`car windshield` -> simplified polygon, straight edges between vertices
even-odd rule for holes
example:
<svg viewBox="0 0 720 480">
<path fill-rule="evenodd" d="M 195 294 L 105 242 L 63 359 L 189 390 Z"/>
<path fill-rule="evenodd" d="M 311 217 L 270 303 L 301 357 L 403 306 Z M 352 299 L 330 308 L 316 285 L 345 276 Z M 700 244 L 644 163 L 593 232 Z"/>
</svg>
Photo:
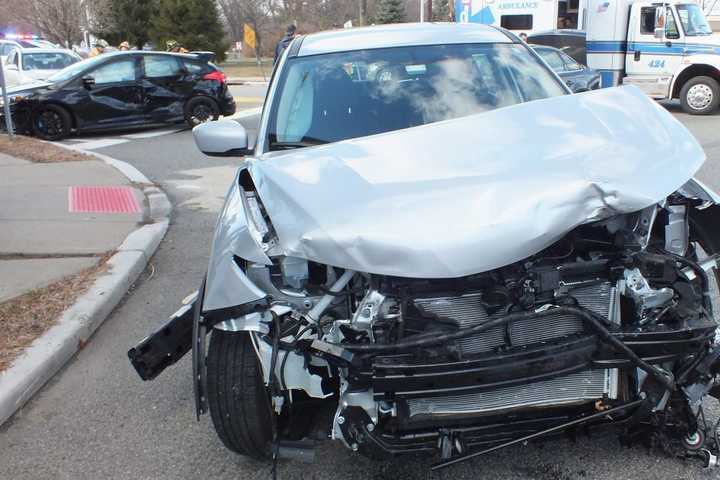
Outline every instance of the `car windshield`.
<svg viewBox="0 0 720 480">
<path fill-rule="evenodd" d="M 694 36 L 711 35 L 713 32 L 707 21 L 703 12 L 699 6 L 695 4 L 682 4 L 677 6 L 677 10 L 686 35 L 689 36 Z"/>
<path fill-rule="evenodd" d="M 23 59 L 22 66 L 23 70 L 60 70 L 78 62 L 78 58 L 68 54 L 60 52 L 45 52 L 43 53 L 27 53 L 23 55 Z"/>
<path fill-rule="evenodd" d="M 90 58 L 71 65 L 48 77 L 47 81 L 52 83 L 63 82 L 69 80 L 80 73 L 101 63 L 106 60 L 106 57 L 100 56 L 95 56 L 97 57 Z"/>
<path fill-rule="evenodd" d="M 291 58 L 283 70 L 271 111 L 268 132 L 270 149 L 291 148 L 330 142 L 396 130 L 468 115 L 528 101 L 566 94 L 565 90 L 555 77 L 525 46 L 518 44 L 462 44 L 450 45 L 399 47 Z"/>
</svg>

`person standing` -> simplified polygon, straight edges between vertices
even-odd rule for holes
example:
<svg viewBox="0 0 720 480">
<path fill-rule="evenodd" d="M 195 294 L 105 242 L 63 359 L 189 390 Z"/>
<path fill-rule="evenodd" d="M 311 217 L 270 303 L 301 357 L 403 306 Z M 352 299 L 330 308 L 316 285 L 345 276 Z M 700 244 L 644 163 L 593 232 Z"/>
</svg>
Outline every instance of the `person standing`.
<svg viewBox="0 0 720 480">
<path fill-rule="evenodd" d="M 118 50 L 121 51 L 128 51 L 130 50 L 130 46 L 128 41 L 124 41 L 118 46 Z"/>
<path fill-rule="evenodd" d="M 167 52 L 178 53 L 189 53 L 189 50 L 186 49 L 176 41 L 174 40 L 170 40 L 166 42 L 166 50 Z"/>
<path fill-rule="evenodd" d="M 293 24 L 289 24 L 286 30 L 286 33 L 276 46 L 275 50 L 275 54 L 273 64 L 275 64 L 285 50 L 296 36 L 296 26 Z"/>
<path fill-rule="evenodd" d="M 110 45 L 103 39 L 99 39 L 95 44 L 93 48 L 90 52 L 88 56 L 90 58 L 92 58 L 102 54 L 106 51 L 104 50 Z"/>
</svg>

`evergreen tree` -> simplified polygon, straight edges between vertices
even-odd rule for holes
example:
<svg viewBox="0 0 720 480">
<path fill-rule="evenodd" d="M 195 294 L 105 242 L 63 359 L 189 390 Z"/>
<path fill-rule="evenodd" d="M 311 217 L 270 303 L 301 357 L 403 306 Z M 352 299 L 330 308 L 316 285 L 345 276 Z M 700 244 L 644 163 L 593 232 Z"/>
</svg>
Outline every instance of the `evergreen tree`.
<svg viewBox="0 0 720 480">
<path fill-rule="evenodd" d="M 450 5 L 449 0 L 433 0 L 432 7 L 432 21 L 439 22 L 447 22 L 452 21 L 450 14 Z"/>
<path fill-rule="evenodd" d="M 405 5 L 404 0 L 378 0 L 376 13 L 375 22 L 379 24 L 400 23 L 405 22 Z"/>
<path fill-rule="evenodd" d="M 106 35 L 106 37 L 112 36 L 119 43 L 123 41 L 127 41 L 131 44 L 140 48 L 149 40 L 148 28 L 149 22 L 153 12 L 153 2 L 146 0 L 112 0 L 109 4 L 108 18 L 110 26 L 110 35 Z"/>
<path fill-rule="evenodd" d="M 158 4 L 157 10 L 151 22 L 152 32 L 152 37 L 157 43 L 157 49 L 163 49 L 167 41 L 174 40 L 188 50 L 203 50 L 215 52 L 219 61 L 223 60 L 228 47 L 225 41 L 225 35 L 220 20 L 215 0 L 157 0 Z"/>
</svg>

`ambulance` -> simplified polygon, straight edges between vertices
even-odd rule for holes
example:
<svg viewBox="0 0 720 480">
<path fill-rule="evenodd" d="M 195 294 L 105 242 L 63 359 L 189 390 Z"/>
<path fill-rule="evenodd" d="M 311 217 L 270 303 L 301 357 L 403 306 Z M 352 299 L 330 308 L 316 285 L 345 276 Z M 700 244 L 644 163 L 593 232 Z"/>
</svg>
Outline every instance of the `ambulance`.
<svg viewBox="0 0 720 480">
<path fill-rule="evenodd" d="M 654 2 L 646 0 L 588 0 L 586 29 L 587 65 L 601 72 L 603 87 L 614 86 L 621 84 L 634 84 L 654 99 L 665 99 L 678 98 L 684 111 L 688 113 L 701 115 L 713 112 L 720 102 L 720 36 L 713 34 L 702 8 L 692 1 L 670 1 Z"/>
</svg>

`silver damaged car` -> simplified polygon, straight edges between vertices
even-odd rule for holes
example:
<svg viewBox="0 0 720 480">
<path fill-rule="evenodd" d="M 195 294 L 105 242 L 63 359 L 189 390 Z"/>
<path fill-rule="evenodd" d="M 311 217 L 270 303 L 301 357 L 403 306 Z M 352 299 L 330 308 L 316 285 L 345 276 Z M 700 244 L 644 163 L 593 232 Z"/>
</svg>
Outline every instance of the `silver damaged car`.
<svg viewBox="0 0 720 480">
<path fill-rule="evenodd" d="M 208 411 L 221 441 L 232 451 L 259 459 L 309 456 L 319 439 L 331 438 L 364 455 L 378 459 L 416 451 L 436 455 L 435 469 L 575 428 L 614 427 L 623 443 L 645 441 L 716 463 L 717 437 L 703 415 L 703 399 L 720 396 L 716 383 L 720 352 L 715 342 L 720 238 L 720 198 L 693 177 L 706 159 L 700 145 L 680 123 L 633 86 L 573 94 L 534 52 L 508 31 L 486 25 L 418 24 L 351 29 L 300 36 L 285 50 L 274 71 L 256 139 L 251 142 L 242 124 L 229 120 L 198 126 L 193 132 L 199 149 L 209 155 L 245 156 L 218 220 L 206 279 L 180 310 L 128 353 L 141 378 L 150 380 L 191 350 L 197 415 Z"/>
</svg>

